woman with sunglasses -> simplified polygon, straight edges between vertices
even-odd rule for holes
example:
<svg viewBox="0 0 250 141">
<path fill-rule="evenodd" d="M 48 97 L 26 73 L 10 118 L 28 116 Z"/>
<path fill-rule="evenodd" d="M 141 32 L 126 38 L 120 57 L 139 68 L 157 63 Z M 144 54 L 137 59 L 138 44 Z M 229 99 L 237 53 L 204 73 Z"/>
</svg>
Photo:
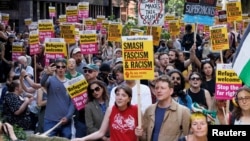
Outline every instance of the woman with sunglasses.
<svg viewBox="0 0 250 141">
<path fill-rule="evenodd" d="M 105 83 L 99 80 L 95 80 L 90 83 L 87 88 L 88 96 L 88 101 L 85 108 L 85 117 L 87 129 L 87 134 L 90 134 L 95 132 L 99 130 L 101 126 L 105 113 L 108 107 L 108 103 L 109 101 L 107 89 Z M 103 139 L 101 140 L 107 140 L 108 136 L 108 134 L 107 134 L 101 138 Z"/>
<path fill-rule="evenodd" d="M 113 141 L 137 141 L 137 137 L 135 133 L 135 130 L 138 124 L 138 117 L 137 106 L 133 105 L 131 105 L 132 93 L 132 89 L 129 87 L 125 85 L 120 85 L 116 87 L 115 92 L 115 105 L 111 107 L 108 108 L 106 112 L 100 129 L 97 131 L 89 135 L 82 138 L 77 138 L 72 140 L 75 141 L 81 141 L 94 140 L 101 139 L 107 132 L 109 130 L 111 134 L 110 135 L 110 140 Z"/>
<path fill-rule="evenodd" d="M 208 90 L 204 89 L 201 87 L 202 79 L 201 74 L 198 72 L 192 72 L 189 76 L 189 78 L 190 88 L 186 90 L 186 93 L 189 94 L 189 95 L 192 99 L 192 101 L 197 103 L 203 107 L 207 109 L 211 109 L 211 107 L 212 99 L 210 94 Z"/>
</svg>

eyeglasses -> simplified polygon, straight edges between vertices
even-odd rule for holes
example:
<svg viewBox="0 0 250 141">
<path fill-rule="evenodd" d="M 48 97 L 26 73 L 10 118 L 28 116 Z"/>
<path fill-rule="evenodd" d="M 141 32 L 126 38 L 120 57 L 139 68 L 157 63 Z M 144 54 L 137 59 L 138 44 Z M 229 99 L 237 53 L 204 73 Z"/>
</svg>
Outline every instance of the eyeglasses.
<svg viewBox="0 0 250 141">
<path fill-rule="evenodd" d="M 90 89 L 90 93 L 93 93 L 95 90 L 95 92 L 99 92 L 100 91 L 100 87 L 98 85 L 96 88 L 92 89 Z"/>
<path fill-rule="evenodd" d="M 247 96 L 243 97 L 239 97 L 238 100 L 239 102 L 243 102 L 245 99 L 245 101 L 249 101 L 250 100 L 250 96 Z"/>
<path fill-rule="evenodd" d="M 94 71 L 92 70 L 85 69 L 84 72 L 85 73 L 92 73 Z"/>
<path fill-rule="evenodd" d="M 63 68 L 64 69 L 67 67 L 65 66 L 56 66 L 57 69 Z"/>
<path fill-rule="evenodd" d="M 182 79 L 179 77 L 172 77 L 172 80 L 177 80 L 178 81 Z"/>
<path fill-rule="evenodd" d="M 195 80 L 200 81 L 198 80 L 202 80 L 198 77 L 193 77 L 189 79 L 193 81 Z"/>
</svg>

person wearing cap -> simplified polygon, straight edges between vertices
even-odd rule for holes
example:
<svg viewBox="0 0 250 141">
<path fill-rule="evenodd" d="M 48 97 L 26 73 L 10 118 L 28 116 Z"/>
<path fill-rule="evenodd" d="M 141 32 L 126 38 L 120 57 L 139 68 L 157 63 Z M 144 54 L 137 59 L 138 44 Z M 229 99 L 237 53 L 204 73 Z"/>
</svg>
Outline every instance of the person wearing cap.
<svg viewBox="0 0 250 141">
<path fill-rule="evenodd" d="M 74 58 L 76 62 L 76 71 L 82 73 L 80 74 L 84 74 L 83 69 L 81 69 L 87 65 L 84 60 L 83 55 L 81 52 L 81 49 L 78 47 L 77 47 L 73 49 L 72 52 L 72 58 Z"/>
<path fill-rule="evenodd" d="M 110 63 L 112 68 L 114 67 L 117 61 L 117 59 L 120 60 L 117 58 L 122 58 L 122 49 L 120 48 L 116 48 L 114 52 L 114 57 L 111 61 Z"/>
<path fill-rule="evenodd" d="M 66 138 L 71 139 L 72 134 L 71 130 L 71 122 L 75 109 L 75 107 L 65 87 L 64 88 L 64 83 L 68 81 L 68 80 L 65 76 L 67 61 L 63 58 L 60 58 L 56 59 L 55 63 L 50 64 L 47 68 L 41 79 L 41 85 L 46 88 L 47 92 L 47 102 L 45 111 L 44 122 L 44 131 L 46 132 L 60 122 L 61 122 L 61 126 L 58 127 L 49 134 L 50 137 L 59 135 Z"/>
<path fill-rule="evenodd" d="M 88 83 L 93 82 L 91 81 L 97 80 L 97 78 L 99 71 L 99 67 L 95 64 L 90 64 L 86 65 L 84 68 L 83 66 L 84 75 Z"/>
</svg>

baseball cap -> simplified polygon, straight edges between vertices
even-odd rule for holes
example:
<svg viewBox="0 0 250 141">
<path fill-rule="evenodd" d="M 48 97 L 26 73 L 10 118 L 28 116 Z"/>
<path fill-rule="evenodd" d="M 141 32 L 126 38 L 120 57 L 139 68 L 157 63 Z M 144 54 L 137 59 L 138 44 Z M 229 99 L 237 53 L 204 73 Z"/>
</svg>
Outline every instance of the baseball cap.
<svg viewBox="0 0 250 141">
<path fill-rule="evenodd" d="M 99 67 L 95 64 L 86 64 L 88 65 L 82 68 L 84 69 L 88 69 L 92 70 L 99 71 Z"/>
<path fill-rule="evenodd" d="M 81 50 L 79 47 L 76 47 L 76 49 L 75 47 L 72 53 L 73 54 L 75 54 L 82 51 Z"/>
<path fill-rule="evenodd" d="M 115 54 L 117 51 L 122 51 L 122 49 L 120 48 L 116 48 L 115 50 Z"/>
<path fill-rule="evenodd" d="M 116 59 L 115 64 L 119 63 L 123 61 L 122 57 L 120 57 Z"/>
</svg>

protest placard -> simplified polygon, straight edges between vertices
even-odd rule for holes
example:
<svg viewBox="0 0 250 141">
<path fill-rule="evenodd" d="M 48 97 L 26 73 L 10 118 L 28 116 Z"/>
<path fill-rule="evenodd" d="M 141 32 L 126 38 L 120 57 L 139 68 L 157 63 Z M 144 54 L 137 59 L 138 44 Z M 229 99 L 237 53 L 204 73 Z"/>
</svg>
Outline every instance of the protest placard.
<svg viewBox="0 0 250 141">
<path fill-rule="evenodd" d="M 44 51 L 46 55 L 45 58 L 45 65 L 49 65 L 49 59 L 63 58 L 67 56 L 67 50 L 65 40 L 62 38 L 46 38 L 45 41 L 45 51 Z"/>
<path fill-rule="evenodd" d="M 28 26 L 32 23 L 32 19 L 30 18 L 26 18 L 28 19 L 24 19 L 25 25 Z"/>
<path fill-rule="evenodd" d="M 12 45 L 12 61 L 17 61 L 19 56 L 22 56 L 23 54 L 23 42 L 13 42 Z"/>
<path fill-rule="evenodd" d="M 79 76 L 74 78 L 72 78 L 72 79 L 65 82 L 64 85 L 75 106 L 77 110 L 80 110 L 84 108 L 87 102 L 87 90 L 88 84 L 84 76 L 82 75 Z"/>
<path fill-rule="evenodd" d="M 144 31 L 139 29 L 130 29 L 129 35 L 131 36 L 136 35 L 143 35 L 144 33 Z"/>
<path fill-rule="evenodd" d="M 79 2 L 78 5 L 78 16 L 79 20 L 81 20 L 89 17 L 89 2 Z"/>
<path fill-rule="evenodd" d="M 55 7 L 51 6 L 49 6 L 49 17 L 54 18 L 52 17 L 56 17 L 56 11 Z"/>
<path fill-rule="evenodd" d="M 64 23 L 60 25 L 61 37 L 64 38 L 66 43 L 71 44 L 75 43 L 76 42 L 75 37 L 75 24 L 71 23 Z"/>
<path fill-rule="evenodd" d="M 119 22 L 112 22 L 109 24 L 108 33 L 108 41 L 121 42 L 122 28 L 122 24 Z"/>
<path fill-rule="evenodd" d="M 29 35 L 29 41 L 30 49 L 29 47 L 30 51 L 30 55 L 34 55 L 39 53 L 39 39 L 38 30 L 34 30 L 36 31 L 31 31 Z"/>
<path fill-rule="evenodd" d="M 77 6 L 67 6 L 66 9 L 66 16 L 67 22 L 73 23 L 78 22 L 78 11 Z"/>
<path fill-rule="evenodd" d="M 10 18 L 8 13 L 1 13 L 2 18 L 1 16 L 2 21 L 1 21 L 5 26 L 9 25 L 9 20 Z"/>
<path fill-rule="evenodd" d="M 147 1 L 143 0 L 139 0 L 138 3 L 138 25 L 143 26 L 159 25 L 160 26 L 164 24 L 164 18 L 165 0 L 153 0 Z"/>
<path fill-rule="evenodd" d="M 152 35 L 153 37 L 153 44 L 154 46 L 158 46 L 160 41 L 161 34 L 162 30 L 162 27 L 160 26 L 155 26 L 149 27 L 148 25 L 147 30 L 146 36 L 147 35 Z"/>
<path fill-rule="evenodd" d="M 106 19 L 104 15 L 97 15 L 96 21 L 97 20 L 96 30 L 101 30 L 102 24 L 102 22 Z"/>
<path fill-rule="evenodd" d="M 241 21 L 242 19 L 242 13 L 241 2 L 239 1 L 235 2 L 227 2 L 226 4 L 227 18 L 227 22 Z"/>
<path fill-rule="evenodd" d="M 229 100 L 233 98 L 235 94 L 236 91 L 241 87 L 242 87 L 242 82 L 239 78 L 235 71 L 233 70 L 232 65 L 233 64 L 217 64 L 216 75 L 216 81 L 215 98 L 218 99 L 222 99 Z"/>
<path fill-rule="evenodd" d="M 229 49 L 229 42 L 228 38 L 227 25 L 218 25 L 214 26 L 210 26 L 210 39 L 212 47 L 212 50 L 215 51 L 219 51 L 227 49 Z"/>
<path fill-rule="evenodd" d="M 174 20 L 175 19 L 175 15 L 173 14 L 165 14 L 164 21 L 164 28 L 168 30 L 169 28 L 169 22 L 170 20 Z"/>
<path fill-rule="evenodd" d="M 43 43 L 46 37 L 47 38 L 53 38 L 55 37 L 54 32 L 53 20 L 45 19 L 41 19 L 43 20 L 38 20 L 38 26 L 39 34 L 39 38 L 40 42 L 42 42 Z"/>
<path fill-rule="evenodd" d="M 154 79 L 154 60 L 152 36 L 123 36 L 122 39 L 122 50 L 123 56 L 122 54 L 123 59 L 124 77 L 125 80 L 133 80 L 146 79 L 150 79 L 150 80 Z"/>
<path fill-rule="evenodd" d="M 95 30 L 96 28 L 95 19 L 89 18 L 85 19 L 84 18 L 85 29 L 88 30 Z"/>
<path fill-rule="evenodd" d="M 169 20 L 168 23 L 169 28 L 168 29 L 169 33 L 173 36 L 176 36 L 180 34 L 180 27 L 179 20 Z"/>
<path fill-rule="evenodd" d="M 187 2 L 185 2 L 184 9 L 184 18 L 183 20 L 187 23 L 197 23 L 207 25 L 213 25 L 214 23 L 214 18 L 216 10 L 216 0 L 200 0 L 199 3 Z"/>
<path fill-rule="evenodd" d="M 59 15 L 59 19 L 60 23 L 62 23 L 67 22 L 66 15 Z"/>
<path fill-rule="evenodd" d="M 82 54 L 93 54 L 98 53 L 97 38 L 96 30 L 87 30 L 83 31 L 80 35 L 80 46 Z"/>
<path fill-rule="evenodd" d="M 105 20 L 103 21 L 102 21 L 101 34 L 103 35 L 107 35 L 109 25 L 109 21 Z"/>
</svg>

